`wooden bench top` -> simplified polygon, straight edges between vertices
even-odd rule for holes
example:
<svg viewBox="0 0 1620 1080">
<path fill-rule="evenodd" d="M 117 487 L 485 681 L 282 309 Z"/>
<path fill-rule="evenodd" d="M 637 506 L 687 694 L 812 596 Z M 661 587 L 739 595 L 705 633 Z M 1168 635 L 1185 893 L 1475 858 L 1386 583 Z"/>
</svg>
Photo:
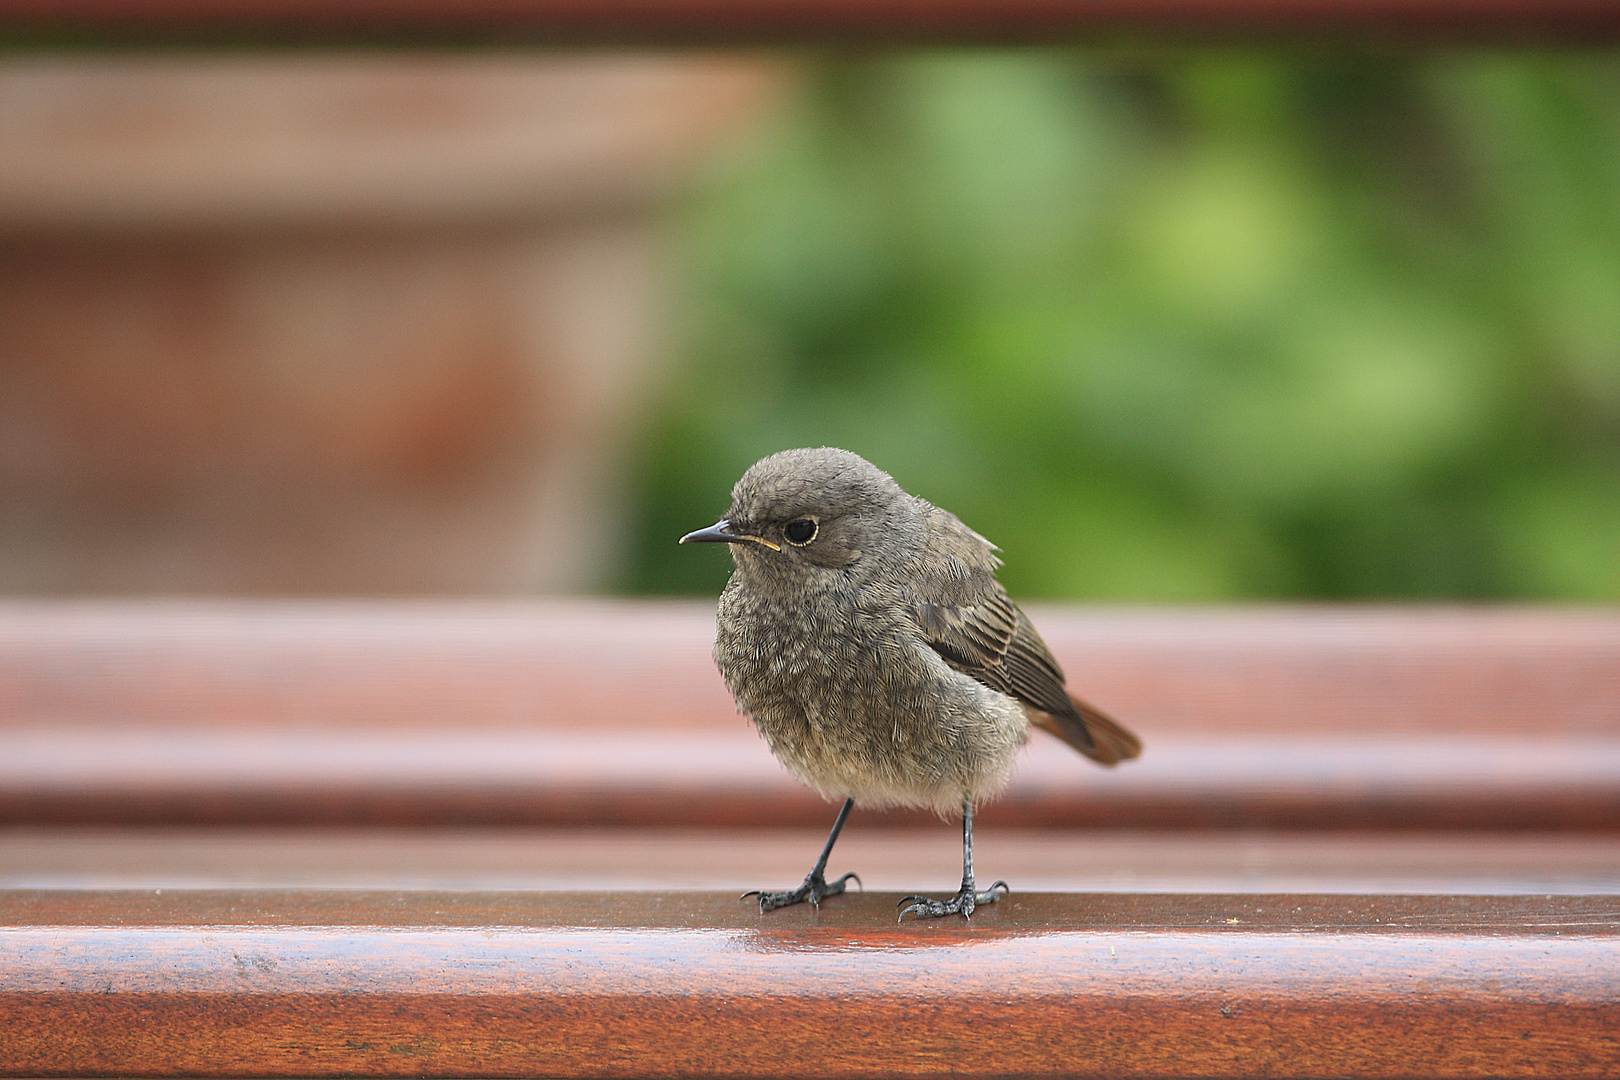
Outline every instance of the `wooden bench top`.
<svg viewBox="0 0 1620 1080">
<path fill-rule="evenodd" d="M 0 603 L 0 1076 L 90 1075 L 698 1077 L 977 1075 L 1600 1077 L 1620 1072 L 1620 614 L 1603 611 L 1392 609 L 1039 610 L 1034 614 L 1077 687 L 1142 732 L 1144 759 L 1108 773 L 1049 741 L 1031 748 L 1011 792 L 983 814 L 976 861 L 1017 891 L 968 921 L 894 922 L 899 890 L 951 891 L 958 864 L 956 829 L 925 817 L 855 817 L 832 862 L 863 874 L 870 891 L 761 916 L 737 891 L 795 884 L 813 856 L 833 809 L 788 781 L 733 709 L 708 658 L 712 613 L 707 603 L 522 603 Z"/>
<path fill-rule="evenodd" d="M 729 895 L 702 893 L 173 892 L 0 894 L 0 1074 L 620 1076 L 1071 1076 L 1620 1076 L 1620 898 L 1017 894 L 964 920 L 895 923 L 895 895 L 870 893 L 761 916 Z"/>
</svg>

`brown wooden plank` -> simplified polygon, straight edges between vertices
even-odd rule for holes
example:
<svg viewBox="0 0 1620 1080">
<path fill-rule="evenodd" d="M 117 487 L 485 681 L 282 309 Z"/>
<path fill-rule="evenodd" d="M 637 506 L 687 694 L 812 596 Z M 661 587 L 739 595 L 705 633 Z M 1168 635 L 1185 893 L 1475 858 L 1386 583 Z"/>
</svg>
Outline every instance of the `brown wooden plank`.
<svg viewBox="0 0 1620 1080">
<path fill-rule="evenodd" d="M 603 825 L 689 827 L 826 824 L 833 807 L 781 769 L 755 734 L 739 722 L 736 732 L 661 732 L 568 736 L 557 733 L 285 732 L 192 733 L 66 729 L 0 732 L 0 822 L 15 824 L 144 824 Z M 1620 739 L 1435 738 L 1195 739 L 1144 732 L 1150 751 L 1138 762 L 1104 773 L 1040 732 L 1035 734 L 1007 791 L 981 813 L 983 823 L 1029 827 L 1409 828 L 1620 830 Z M 926 811 L 875 813 L 857 809 L 857 819 L 916 826 L 936 820 Z"/>
<path fill-rule="evenodd" d="M 823 824 L 827 805 L 786 776 L 733 708 L 707 655 L 713 615 L 707 603 L 562 603 L 506 604 L 9 604 L 0 606 L 0 821 L 15 823 L 213 823 L 749 826 L 758 823 Z M 1081 691 L 1142 733 L 1146 754 L 1116 771 L 1098 771 L 1037 732 L 1006 796 L 985 810 L 984 822 L 1038 826 L 1620 829 L 1620 616 L 1590 612 L 1334 609 L 1104 611 L 1038 610 L 1037 618 Z M 889 822 L 924 823 L 927 816 L 890 815 Z"/>
<path fill-rule="evenodd" d="M 711 659 L 713 602 L 536 601 L 527 603 L 194 601 L 150 601 L 0 601 L 0 728 L 102 723 L 193 730 L 236 726 L 456 730 L 473 728 L 591 730 L 604 727 L 693 729 L 733 727 L 736 714 Z"/>
<path fill-rule="evenodd" d="M 866 894 L 761 916 L 717 894 L 174 893 L 0 894 L 0 1074 L 313 1075 L 785 1076 L 1021 1075 L 1254 1076 L 1619 1076 L 1620 904 L 1615 898 L 1017 895 L 964 920 L 895 924 L 893 894 Z"/>
<path fill-rule="evenodd" d="M 1197 38 L 1244 36 L 1349 37 L 1388 40 L 1612 40 L 1620 23 L 1613 5 L 1602 0 L 934 0 L 364 0 L 13 0 L 5 6 L 4 24 L 13 32 L 72 34 L 100 41 L 272 37 L 308 42 L 339 42 L 379 38 L 645 42 L 672 41 L 801 43 L 807 41 L 1034 41 L 1115 35 Z"/>
<path fill-rule="evenodd" d="M 754 887 L 785 888 L 800 881 L 824 839 L 827 821 L 815 827 L 730 829 L 614 828 L 479 829 L 16 827 L 0 830 L 0 888 L 188 888 L 675 889 L 727 890 L 734 896 Z M 1303 831 L 1033 830 L 981 825 L 975 831 L 976 864 L 986 880 L 1005 879 L 1015 891 L 1262 892 L 1620 895 L 1620 832 L 1307 832 Z M 830 867 L 838 874 L 853 870 L 872 891 L 952 891 L 960 874 L 960 838 L 954 825 L 936 821 L 912 829 L 883 828 L 859 821 L 842 831 Z"/>
<path fill-rule="evenodd" d="M 264 727 L 494 728 L 735 730 L 737 715 L 712 663 L 713 601 L 564 601 L 497 603 L 170 601 L 0 602 L 0 728 L 107 723 L 177 728 Z M 1032 615 L 1079 693 L 1145 731 L 1234 734 L 1509 733 L 1533 736 L 1620 734 L 1620 609 L 1293 607 L 1150 609 L 1030 606 Z"/>
</svg>

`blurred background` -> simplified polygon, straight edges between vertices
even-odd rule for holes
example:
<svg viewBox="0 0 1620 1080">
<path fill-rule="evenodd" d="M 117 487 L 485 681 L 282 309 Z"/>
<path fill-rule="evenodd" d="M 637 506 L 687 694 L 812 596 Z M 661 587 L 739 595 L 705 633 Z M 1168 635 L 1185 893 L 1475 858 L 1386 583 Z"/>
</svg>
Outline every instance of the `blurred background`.
<svg viewBox="0 0 1620 1080">
<path fill-rule="evenodd" d="M 676 548 L 675 537 L 718 517 L 741 470 L 774 449 L 825 442 L 862 453 L 1002 546 L 1007 586 L 1020 598 L 1161 601 L 1274 598 L 1620 601 L 1620 59 L 1608 52 L 1448 50 L 1389 54 L 1207 48 L 911 51 L 848 57 L 682 53 L 8 56 L 0 65 L 0 593 L 18 596 L 182 594 L 370 595 L 715 594 L 730 565 L 721 551 Z"/>
</svg>

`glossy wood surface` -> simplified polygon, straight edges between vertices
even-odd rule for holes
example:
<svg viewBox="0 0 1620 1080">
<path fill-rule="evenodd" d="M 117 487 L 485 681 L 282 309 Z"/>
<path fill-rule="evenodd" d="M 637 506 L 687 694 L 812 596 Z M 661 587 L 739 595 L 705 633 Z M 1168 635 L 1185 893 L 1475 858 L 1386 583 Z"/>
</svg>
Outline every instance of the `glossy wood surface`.
<svg viewBox="0 0 1620 1080">
<path fill-rule="evenodd" d="M 651 42 L 1038 41 L 1102 35 L 1149 35 L 1191 38 L 1246 36 L 1328 36 L 1384 40 L 1612 40 L 1620 23 L 1613 4 L 1595 0 L 1068 0 L 552 0 L 232 0 L 9 0 L 3 22 L 15 30 L 71 33 L 97 41 L 274 37 L 309 43 L 384 39 Z"/>
<path fill-rule="evenodd" d="M 251 1075 L 725 1076 L 1086 1075 L 1189 1076 L 1607 1076 L 1620 1074 L 1620 899 L 1596 897 L 1407 897 L 1017 894 L 964 922 L 894 923 L 894 894 L 863 894 L 762 916 L 730 895 L 698 894 L 171 892 L 0 894 L 0 1072 L 10 1075 L 176 1074 Z"/>
<path fill-rule="evenodd" d="M 733 706 L 709 657 L 713 615 L 710 603 L 315 604 L 173 603 L 0 604 L 0 824 L 339 824 L 749 827 L 763 823 L 825 827 L 829 806 L 786 775 Z M 1620 830 L 1620 615 L 1604 612 L 1419 609 L 1037 610 L 1033 613 L 1078 690 L 1140 732 L 1148 748 L 1140 761 L 1101 771 L 1037 732 L 1005 796 L 984 810 L 984 823 L 1026 827 L 1270 827 Z M 927 815 L 888 815 L 887 823 L 928 824 Z"/>
</svg>

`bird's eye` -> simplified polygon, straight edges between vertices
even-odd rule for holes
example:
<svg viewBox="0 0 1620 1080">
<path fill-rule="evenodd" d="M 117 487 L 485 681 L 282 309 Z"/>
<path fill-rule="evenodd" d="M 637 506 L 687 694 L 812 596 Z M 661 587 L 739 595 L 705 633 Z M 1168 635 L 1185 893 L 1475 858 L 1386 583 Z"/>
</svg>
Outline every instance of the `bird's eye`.
<svg viewBox="0 0 1620 1080">
<path fill-rule="evenodd" d="M 797 546 L 802 546 L 812 541 L 816 536 L 818 529 L 817 523 L 810 519 L 799 519 L 788 524 L 784 530 L 784 537 L 791 543 Z"/>
</svg>

